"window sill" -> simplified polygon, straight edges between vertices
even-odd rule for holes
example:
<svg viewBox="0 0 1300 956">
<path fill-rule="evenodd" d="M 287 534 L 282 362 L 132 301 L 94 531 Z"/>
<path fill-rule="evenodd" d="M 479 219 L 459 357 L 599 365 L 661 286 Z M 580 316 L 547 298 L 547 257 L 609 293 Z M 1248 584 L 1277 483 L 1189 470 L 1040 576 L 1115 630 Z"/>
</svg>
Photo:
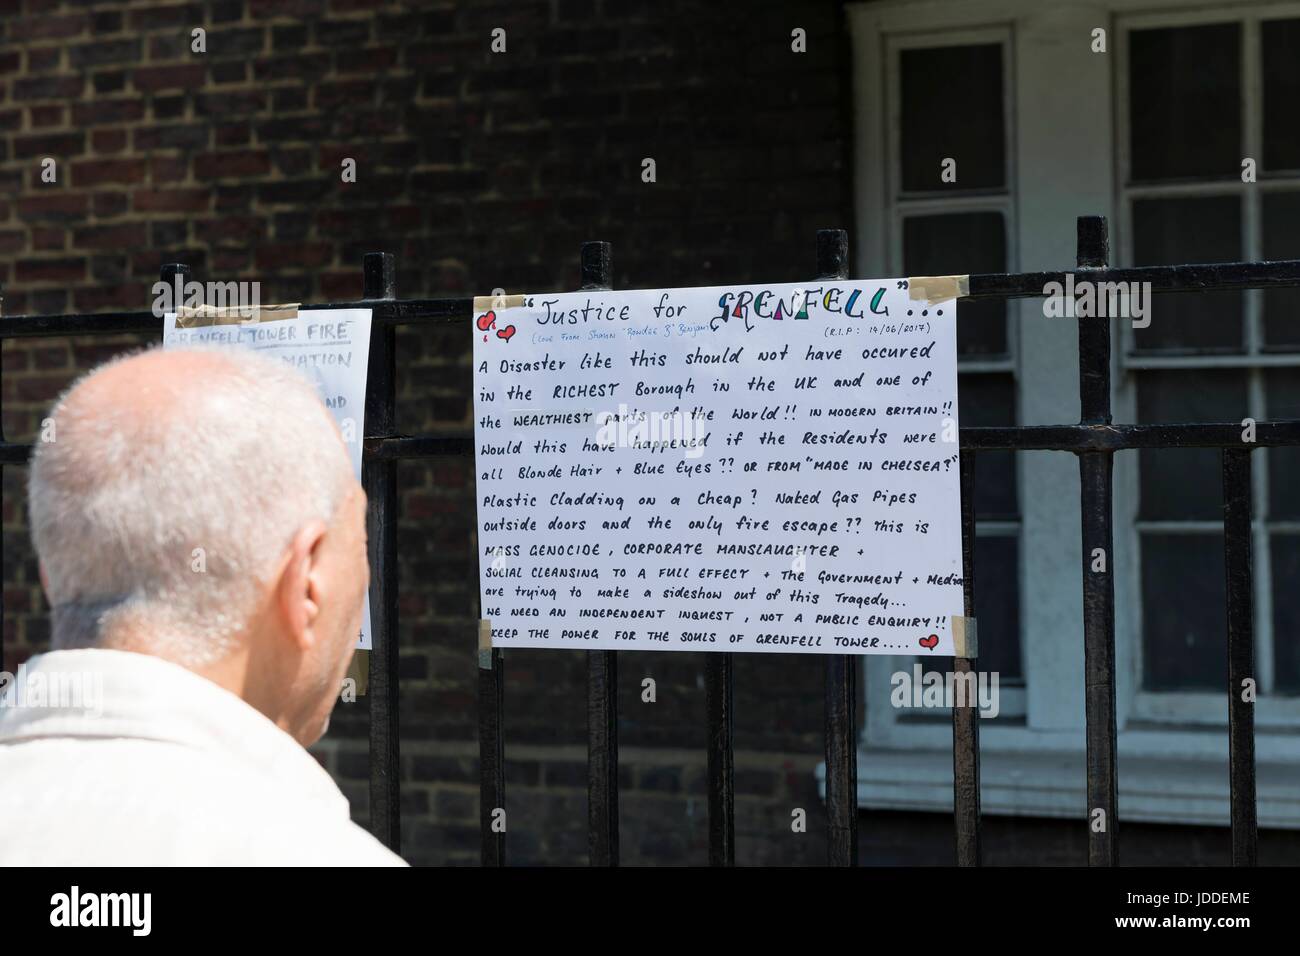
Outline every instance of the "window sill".
<svg viewBox="0 0 1300 956">
<path fill-rule="evenodd" d="M 1121 741 L 1118 776 L 1120 821 L 1229 826 L 1229 783 L 1226 757 L 1176 757 L 1126 753 Z M 1085 759 L 1082 750 L 992 751 L 981 748 L 981 810 L 983 814 L 1084 819 L 1085 813 Z M 899 750 L 858 747 L 858 804 L 861 809 L 889 809 L 951 813 L 953 808 L 953 771 L 951 750 Z M 1300 829 L 1300 767 L 1295 762 L 1275 763 L 1257 763 L 1258 822 L 1261 828 Z M 825 798 L 825 762 L 816 769 L 820 795 Z"/>
</svg>

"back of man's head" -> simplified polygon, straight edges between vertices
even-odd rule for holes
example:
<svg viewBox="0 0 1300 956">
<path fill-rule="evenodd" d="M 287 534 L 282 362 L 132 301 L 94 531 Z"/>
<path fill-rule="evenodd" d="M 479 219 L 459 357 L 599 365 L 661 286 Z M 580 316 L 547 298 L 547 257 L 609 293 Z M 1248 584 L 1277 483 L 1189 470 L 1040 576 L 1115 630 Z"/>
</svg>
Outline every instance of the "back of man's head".
<svg viewBox="0 0 1300 956">
<path fill-rule="evenodd" d="M 52 609 L 52 642 L 55 648 L 102 646 L 154 654 L 195 669 L 210 665 L 237 650 L 298 532 L 313 522 L 331 525 L 356 484 L 341 436 L 309 382 L 285 363 L 244 350 L 153 350 L 115 360 L 76 382 L 51 411 L 47 439 L 38 443 L 30 468 L 29 499 L 32 533 Z"/>
</svg>

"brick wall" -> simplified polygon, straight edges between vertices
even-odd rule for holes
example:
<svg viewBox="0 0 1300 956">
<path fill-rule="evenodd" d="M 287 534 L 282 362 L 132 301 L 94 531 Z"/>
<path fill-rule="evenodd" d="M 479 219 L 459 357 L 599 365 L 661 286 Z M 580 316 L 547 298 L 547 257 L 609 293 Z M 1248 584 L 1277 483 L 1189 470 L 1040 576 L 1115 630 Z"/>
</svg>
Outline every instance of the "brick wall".
<svg viewBox="0 0 1300 956">
<path fill-rule="evenodd" d="M 815 229 L 850 225 L 848 50 L 841 5 L 834 2 L 746 3 L 740 16 L 722 4 L 676 0 L 525 0 L 430 3 L 371 0 L 213 0 L 205 3 L 0 1 L 0 270 L 5 314 L 147 308 L 160 262 L 187 261 L 198 279 L 262 281 L 262 301 L 342 300 L 360 296 L 362 253 L 379 249 L 396 253 L 403 296 L 468 295 L 493 290 L 562 291 L 576 287 L 580 242 L 598 238 L 613 242 L 616 285 L 643 287 L 802 279 L 812 273 Z M 473 514 L 467 461 L 401 464 L 400 613 L 404 853 L 416 863 L 475 862 L 478 844 L 475 660 L 467 538 Z M 627 862 L 702 863 L 707 859 L 701 654 L 620 654 L 622 856 Z M 812 777 L 822 742 L 822 664 L 816 659 L 754 654 L 736 661 L 738 860 L 800 864 L 824 861 L 824 820 Z M 514 862 L 585 863 L 585 658 L 578 652 L 511 651 L 507 659 L 508 857 Z M 468 420 L 470 371 L 463 331 L 400 330 L 398 427 L 407 434 Z M 141 339 L 45 340 L 5 344 L 1 393 L 5 436 L 27 440 L 51 400 L 74 373 Z M 3 479 L 5 658 L 8 667 L 45 647 L 49 635 L 22 507 L 24 468 L 7 468 Z M 361 704 L 341 705 L 321 754 L 364 820 L 367 800 L 366 712 Z M 790 833 L 793 807 L 809 810 L 808 833 Z M 641 703 L 640 682 L 648 675 L 657 681 L 657 703 Z M 790 52 L 793 28 L 807 30 L 807 54 Z M 357 159 L 357 182 L 341 183 L 340 161 Z M 190 52 L 192 28 L 205 28 L 207 53 Z M 506 29 L 507 53 L 489 52 L 495 27 Z M 57 183 L 41 182 L 41 162 L 56 160 Z M 641 182 L 641 162 L 656 160 L 657 183 Z"/>
</svg>

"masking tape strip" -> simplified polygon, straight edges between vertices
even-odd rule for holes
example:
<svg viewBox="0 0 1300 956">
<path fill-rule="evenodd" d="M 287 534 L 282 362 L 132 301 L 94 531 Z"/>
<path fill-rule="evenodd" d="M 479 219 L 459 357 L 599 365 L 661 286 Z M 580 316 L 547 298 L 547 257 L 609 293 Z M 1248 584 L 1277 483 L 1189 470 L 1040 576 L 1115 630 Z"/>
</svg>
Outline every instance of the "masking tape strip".
<svg viewBox="0 0 1300 956">
<path fill-rule="evenodd" d="M 478 633 L 478 665 L 481 669 L 488 670 L 492 669 L 491 619 L 480 619 Z"/>
<path fill-rule="evenodd" d="M 502 295 L 476 296 L 473 300 L 473 310 L 476 314 L 492 310 L 503 310 L 522 306 L 525 297 L 522 293 L 518 295 Z"/>
<path fill-rule="evenodd" d="M 973 659 L 978 657 L 978 641 L 977 622 L 975 617 L 953 616 L 952 621 L 952 630 L 954 642 L 954 657 Z"/>
<path fill-rule="evenodd" d="M 969 275 L 951 275 L 949 276 L 925 276 L 909 277 L 908 282 L 909 298 L 913 300 L 925 300 L 932 303 L 937 303 L 969 295 Z"/>
<path fill-rule="evenodd" d="M 177 312 L 176 327 L 187 329 L 293 319 L 298 317 L 300 303 L 253 305 L 251 306 L 217 307 L 205 304 L 193 307 L 181 306 Z"/>
</svg>

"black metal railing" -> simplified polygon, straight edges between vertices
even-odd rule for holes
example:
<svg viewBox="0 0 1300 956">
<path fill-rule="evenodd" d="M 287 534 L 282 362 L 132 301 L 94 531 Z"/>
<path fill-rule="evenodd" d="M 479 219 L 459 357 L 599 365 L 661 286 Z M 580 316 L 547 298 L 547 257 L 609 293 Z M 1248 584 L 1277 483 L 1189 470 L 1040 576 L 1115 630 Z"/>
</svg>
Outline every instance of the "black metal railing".
<svg viewBox="0 0 1300 956">
<path fill-rule="evenodd" d="M 1244 444 L 1239 423 L 1113 424 L 1111 420 L 1111 338 L 1109 318 L 1079 318 L 1080 422 L 1053 426 L 964 427 L 960 431 L 964 600 L 966 616 L 974 616 L 974 475 L 981 452 L 1047 450 L 1073 453 L 1079 458 L 1086 718 L 1089 863 L 1114 866 L 1118 861 L 1113 552 L 1113 458 L 1116 451 L 1150 448 L 1221 448 L 1223 457 L 1232 854 L 1234 865 L 1255 864 L 1257 840 L 1253 705 L 1238 691 L 1254 671 L 1251 545 L 1251 451 L 1258 447 L 1300 445 L 1300 420 L 1257 423 L 1254 444 Z M 415 437 L 395 432 L 395 326 L 403 324 L 454 324 L 472 320 L 472 298 L 398 300 L 393 256 L 374 252 L 364 257 L 361 301 L 304 306 L 303 310 L 369 306 L 373 311 L 365 422 L 363 482 L 370 501 L 369 520 L 373 651 L 370 670 L 370 829 L 388 846 L 400 850 L 397 648 L 396 461 L 473 453 L 473 428 L 450 428 Z M 829 864 L 857 863 L 857 657 L 833 654 L 825 663 L 825 742 Z M 1079 218 L 1077 268 L 1093 283 L 1149 283 L 1152 292 L 1187 292 L 1300 286 L 1300 260 L 1109 269 L 1106 221 L 1100 217 Z M 589 850 L 592 865 L 618 865 L 617 651 L 588 651 L 587 655 Z M 733 715 L 735 695 L 732 654 L 707 652 L 705 659 L 710 864 L 733 865 L 735 856 Z M 503 706 L 505 690 L 504 658 L 499 648 L 478 652 L 481 844 L 483 865 L 505 864 L 505 833 L 493 811 L 505 806 Z M 973 700 L 953 710 L 954 818 L 958 864 L 979 865 L 981 824 L 978 714 Z M 10 316 L 0 321 L 0 338 L 162 332 L 162 319 L 148 312 Z M 969 299 L 1043 297 L 1047 283 L 1065 283 L 1065 272 L 970 275 Z M 847 233 L 823 229 L 817 236 L 817 277 L 848 278 Z M 606 242 L 589 242 L 581 248 L 582 289 L 612 289 L 611 248 Z M 5 441 L 0 430 L 0 467 L 26 463 L 32 447 Z M 478 547 L 471 533 L 471 580 L 478 582 Z M 1093 571 L 1090 557 L 1096 547 L 1107 555 L 1104 570 Z M 170 263 L 161 270 L 165 282 L 189 269 Z M 957 658 L 954 672 L 974 671 L 976 659 Z M 1105 811 L 1105 827 L 1089 827 L 1094 810 Z"/>
</svg>

